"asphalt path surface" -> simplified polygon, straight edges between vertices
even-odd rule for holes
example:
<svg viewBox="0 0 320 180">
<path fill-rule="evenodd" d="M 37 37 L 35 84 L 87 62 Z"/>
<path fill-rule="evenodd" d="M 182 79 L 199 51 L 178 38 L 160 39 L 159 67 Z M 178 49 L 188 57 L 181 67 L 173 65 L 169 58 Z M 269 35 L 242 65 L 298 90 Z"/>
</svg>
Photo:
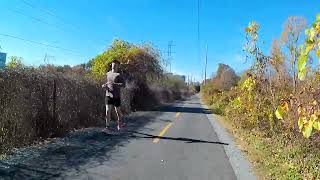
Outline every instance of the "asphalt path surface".
<svg viewBox="0 0 320 180">
<path fill-rule="evenodd" d="M 216 133 L 207 116 L 211 113 L 206 109 L 202 107 L 198 96 L 194 96 L 184 101 L 180 101 L 169 106 L 158 108 L 152 111 L 140 112 L 136 112 L 129 116 L 125 120 L 127 126 L 125 130 L 119 131 L 114 130 L 110 133 L 103 132 L 101 128 L 92 128 L 73 133 L 64 138 L 58 139 L 52 142 L 42 146 L 35 146 L 22 149 L 10 156 L 5 160 L 0 161 L 0 179 L 86 179 L 135 180 L 194 180 L 237 179 L 233 168 L 225 151 L 225 146 L 229 146 L 228 142 L 221 142 Z"/>
</svg>

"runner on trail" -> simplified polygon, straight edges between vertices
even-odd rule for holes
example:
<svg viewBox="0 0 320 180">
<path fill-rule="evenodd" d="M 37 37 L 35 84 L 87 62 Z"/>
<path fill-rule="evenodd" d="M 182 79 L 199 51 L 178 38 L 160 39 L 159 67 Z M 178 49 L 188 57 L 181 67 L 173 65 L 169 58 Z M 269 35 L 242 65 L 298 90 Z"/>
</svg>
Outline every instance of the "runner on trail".
<svg viewBox="0 0 320 180">
<path fill-rule="evenodd" d="M 111 64 L 112 67 L 111 71 L 110 71 L 106 73 L 106 83 L 101 86 L 106 89 L 105 106 L 106 104 L 106 129 L 104 129 L 108 132 L 111 119 L 111 112 L 114 107 L 117 117 L 117 129 L 119 130 L 123 127 L 123 123 L 121 122 L 122 118 L 122 114 L 120 108 L 121 102 L 120 93 L 120 89 L 125 86 L 124 80 L 123 80 L 122 76 L 119 71 L 120 66 L 120 62 L 116 60 L 113 60 Z"/>
</svg>

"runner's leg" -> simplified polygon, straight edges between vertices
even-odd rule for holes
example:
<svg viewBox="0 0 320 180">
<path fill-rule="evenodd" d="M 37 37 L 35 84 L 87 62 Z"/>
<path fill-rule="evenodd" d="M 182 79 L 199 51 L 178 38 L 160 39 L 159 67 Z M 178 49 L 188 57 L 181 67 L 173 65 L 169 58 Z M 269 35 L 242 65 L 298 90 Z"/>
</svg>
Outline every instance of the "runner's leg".
<svg viewBox="0 0 320 180">
<path fill-rule="evenodd" d="M 122 119 L 122 114 L 120 108 L 121 107 L 115 107 L 114 106 L 117 117 L 118 129 L 119 130 L 121 126 L 121 120 L 119 119 Z"/>
<path fill-rule="evenodd" d="M 111 122 L 111 117 L 112 105 L 106 104 L 106 128 L 110 127 L 109 126 L 110 120 Z"/>
</svg>

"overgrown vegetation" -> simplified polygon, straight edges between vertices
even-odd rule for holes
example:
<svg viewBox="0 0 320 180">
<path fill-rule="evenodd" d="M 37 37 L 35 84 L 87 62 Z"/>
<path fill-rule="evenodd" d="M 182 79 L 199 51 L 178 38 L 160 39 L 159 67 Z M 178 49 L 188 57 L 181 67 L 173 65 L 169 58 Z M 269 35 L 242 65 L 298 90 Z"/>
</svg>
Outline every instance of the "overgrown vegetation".
<svg viewBox="0 0 320 180">
<path fill-rule="evenodd" d="M 71 130 L 86 127 L 99 125 L 99 121 L 103 116 L 103 97 L 103 91 L 99 88 L 98 84 L 91 80 L 79 77 L 72 77 L 62 73 L 53 73 L 47 72 L 39 68 L 25 68 L 21 69 L 5 69 L 0 72 L 0 114 L 0 152 L 6 152 L 13 148 L 25 145 L 31 143 L 36 140 L 51 137 L 61 136 Z"/>
<path fill-rule="evenodd" d="M 251 22 L 245 30 L 247 43 L 244 50 L 247 54 L 247 60 L 253 63 L 251 68 L 241 75 L 241 78 L 237 85 L 229 89 L 219 89 L 218 87 L 225 84 L 221 82 L 216 85 L 211 82 L 203 87 L 203 96 L 207 103 L 212 107 L 214 111 L 226 116 L 226 119 L 231 120 L 235 129 L 240 129 L 255 140 L 246 139 L 248 142 L 259 141 L 265 150 L 262 152 L 270 151 L 269 156 L 264 156 L 266 161 L 275 160 L 268 165 L 262 161 L 259 163 L 266 167 L 272 163 L 273 168 L 265 168 L 266 174 L 271 179 L 289 179 L 312 178 L 319 179 L 320 148 L 320 125 L 319 121 L 320 111 L 319 104 L 320 100 L 319 79 L 319 70 L 315 69 L 311 60 L 316 56 L 320 57 L 320 53 L 319 49 L 320 43 L 320 16 L 318 15 L 315 22 L 310 29 L 305 29 L 306 37 L 305 44 L 301 36 L 306 24 L 306 20 L 301 17 L 289 17 L 285 24 L 283 32 L 279 41 L 275 39 L 272 45 L 270 55 L 262 51 L 259 41 L 259 33 L 260 25 L 255 22 Z M 283 167 L 283 162 L 287 162 L 288 166 Z M 256 152 L 262 151 L 258 146 Z M 295 153 L 287 155 L 288 152 Z M 312 54 L 313 49 L 316 53 Z"/>
<path fill-rule="evenodd" d="M 16 57 L 12 57 L 6 68 L 0 71 L 0 154 L 5 153 L 16 147 L 20 147 L 45 138 L 61 136 L 70 131 L 75 129 L 93 126 L 100 126 L 104 125 L 104 98 L 105 94 L 101 86 L 102 83 L 105 79 L 105 73 L 110 70 L 110 62 L 114 59 L 121 61 L 121 69 L 126 81 L 126 87 L 121 91 L 122 99 L 122 108 L 125 114 L 135 110 L 142 110 L 151 108 L 161 103 L 170 102 L 188 95 L 190 91 L 182 80 L 174 76 L 166 74 L 163 70 L 160 61 L 160 57 L 155 49 L 150 45 L 136 45 L 120 40 L 115 40 L 110 48 L 87 63 L 71 67 L 67 65 L 63 66 L 46 65 L 42 65 L 38 67 L 28 67 L 22 64 L 22 58 Z"/>
<path fill-rule="evenodd" d="M 202 94 L 206 95 L 207 104 L 208 102 L 211 106 L 211 108 L 215 114 L 217 114 L 224 115 L 226 106 L 227 106 L 229 102 L 229 97 L 223 94 L 225 93 L 225 92 L 230 90 L 232 87 L 236 86 L 238 82 L 241 79 L 236 74 L 234 70 L 229 66 L 225 64 L 219 64 L 219 66 L 215 77 L 211 77 L 213 78 L 208 81 L 207 79 L 206 85 L 202 87 Z"/>
<path fill-rule="evenodd" d="M 184 81 L 176 76 L 164 72 L 161 61 L 161 58 L 157 50 L 153 48 L 151 44 L 146 44 L 138 45 L 119 40 L 115 40 L 107 50 L 90 61 L 91 66 L 91 70 L 88 75 L 93 78 L 98 82 L 104 81 L 105 75 L 111 68 L 110 64 L 114 58 L 121 62 L 121 69 L 127 84 L 127 89 L 133 92 L 130 94 L 135 96 L 125 98 L 134 104 L 130 105 L 134 110 L 150 108 L 154 104 L 158 103 L 160 101 L 166 102 L 181 98 L 189 93 L 186 85 Z M 144 100 L 148 97 L 148 101 Z"/>
</svg>

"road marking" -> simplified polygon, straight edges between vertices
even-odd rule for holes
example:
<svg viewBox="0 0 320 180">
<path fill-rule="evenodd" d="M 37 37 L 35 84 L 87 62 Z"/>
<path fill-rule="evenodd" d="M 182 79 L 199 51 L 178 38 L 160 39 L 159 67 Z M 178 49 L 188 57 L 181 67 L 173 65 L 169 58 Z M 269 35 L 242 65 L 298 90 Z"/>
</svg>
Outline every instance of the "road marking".
<svg viewBox="0 0 320 180">
<path fill-rule="evenodd" d="M 178 118 L 179 117 L 181 113 L 179 112 L 177 112 L 175 117 Z"/>
<path fill-rule="evenodd" d="M 167 124 L 165 128 L 162 130 L 158 136 L 161 137 L 163 136 L 172 125 L 174 123 L 170 123 L 168 124 Z M 153 143 L 158 143 L 160 140 L 160 138 L 155 138 L 153 141 Z"/>
</svg>

